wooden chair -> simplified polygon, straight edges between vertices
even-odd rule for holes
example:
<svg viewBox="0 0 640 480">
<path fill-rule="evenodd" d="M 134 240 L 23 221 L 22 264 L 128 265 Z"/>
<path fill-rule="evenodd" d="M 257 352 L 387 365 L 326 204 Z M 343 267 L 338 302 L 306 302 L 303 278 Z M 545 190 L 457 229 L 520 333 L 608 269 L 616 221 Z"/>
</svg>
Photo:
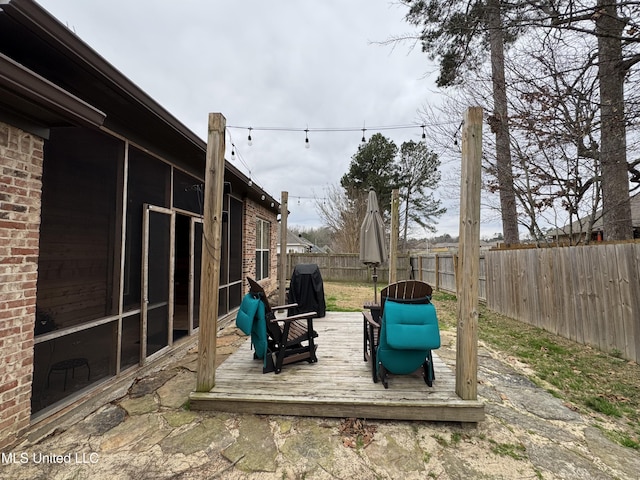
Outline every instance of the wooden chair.
<svg viewBox="0 0 640 480">
<path fill-rule="evenodd" d="M 388 298 L 399 300 L 421 302 L 430 301 L 432 293 L 432 287 L 425 282 L 414 280 L 404 280 L 389 285 L 380 292 L 380 305 L 368 305 L 369 311 L 363 311 L 364 323 L 363 341 L 364 353 L 364 361 L 370 361 L 372 379 L 374 383 L 378 383 L 378 367 L 377 352 L 380 341 L 380 334 L 382 318 L 385 303 Z"/>
<path fill-rule="evenodd" d="M 280 318 L 276 318 L 275 312 L 284 311 L 297 306 L 293 304 L 272 307 L 269 303 L 264 290 L 255 280 L 247 277 L 250 287 L 249 296 L 258 300 L 262 303 L 264 315 L 264 327 L 267 332 L 251 331 L 252 343 L 256 337 L 254 358 L 264 358 L 263 373 L 273 372 L 280 373 L 284 365 L 306 360 L 310 363 L 317 362 L 315 339 L 318 335 L 313 329 L 313 319 L 318 313 L 310 312 Z M 257 341 L 261 343 L 264 339 L 265 346 L 256 346 Z M 260 337 L 266 333 L 266 338 Z"/>
</svg>

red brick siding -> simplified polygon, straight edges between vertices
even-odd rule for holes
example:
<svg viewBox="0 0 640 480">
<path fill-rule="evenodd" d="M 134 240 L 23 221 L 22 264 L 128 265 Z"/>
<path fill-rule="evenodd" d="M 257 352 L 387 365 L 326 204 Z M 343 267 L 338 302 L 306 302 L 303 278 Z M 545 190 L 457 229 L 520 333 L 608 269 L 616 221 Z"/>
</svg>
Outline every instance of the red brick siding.
<svg viewBox="0 0 640 480">
<path fill-rule="evenodd" d="M 270 222 L 270 235 L 271 239 L 270 248 L 270 274 L 268 278 L 262 280 L 260 283 L 269 295 L 277 289 L 277 257 L 276 252 L 278 223 L 277 218 L 273 211 L 251 200 L 246 199 L 244 205 L 244 215 L 243 236 L 244 240 L 243 263 L 243 278 L 250 277 L 255 278 L 256 274 L 255 254 L 256 246 L 256 220 L 259 218 L 264 220 Z M 249 290 L 245 282 L 245 291 Z"/>
<path fill-rule="evenodd" d="M 37 266 L 38 261 L 41 189 L 44 141 L 40 138 L 24 132 L 0 121 L 0 348 L 0 449 L 11 445 L 28 426 L 31 412 L 30 402 L 33 367 L 33 338 L 36 298 Z"/>
</svg>

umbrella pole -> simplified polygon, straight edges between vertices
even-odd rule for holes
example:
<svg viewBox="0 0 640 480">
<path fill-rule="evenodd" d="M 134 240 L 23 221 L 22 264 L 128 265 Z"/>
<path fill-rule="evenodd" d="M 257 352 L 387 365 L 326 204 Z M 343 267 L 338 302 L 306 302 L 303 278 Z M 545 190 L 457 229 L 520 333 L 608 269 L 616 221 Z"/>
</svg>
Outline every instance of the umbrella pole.
<svg viewBox="0 0 640 480">
<path fill-rule="evenodd" d="M 374 264 L 373 270 L 373 274 L 372 276 L 374 284 L 374 304 L 377 304 L 377 279 L 378 279 L 376 267 Z"/>
</svg>

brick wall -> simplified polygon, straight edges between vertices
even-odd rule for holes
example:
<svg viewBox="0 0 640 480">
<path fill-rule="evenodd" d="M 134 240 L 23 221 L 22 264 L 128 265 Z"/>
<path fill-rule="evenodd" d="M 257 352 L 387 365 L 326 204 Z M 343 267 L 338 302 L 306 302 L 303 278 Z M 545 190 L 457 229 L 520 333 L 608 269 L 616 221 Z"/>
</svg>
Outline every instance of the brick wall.
<svg viewBox="0 0 640 480">
<path fill-rule="evenodd" d="M 259 218 L 270 222 L 271 251 L 270 258 L 270 274 L 267 279 L 263 279 L 260 283 L 263 287 L 268 295 L 274 292 L 277 288 L 277 257 L 276 252 L 278 223 L 277 222 L 277 217 L 272 211 L 261 205 L 249 199 L 245 199 L 244 206 L 244 219 L 243 232 L 244 242 L 243 250 L 243 278 L 250 277 L 255 278 L 256 272 L 255 252 L 256 248 L 256 219 Z M 249 290 L 245 281 L 245 292 Z"/>
<path fill-rule="evenodd" d="M 43 156 L 43 140 L 0 121 L 0 366 L 0 450 L 12 444 L 29 425 L 33 363 L 33 340 L 36 294 Z"/>
</svg>

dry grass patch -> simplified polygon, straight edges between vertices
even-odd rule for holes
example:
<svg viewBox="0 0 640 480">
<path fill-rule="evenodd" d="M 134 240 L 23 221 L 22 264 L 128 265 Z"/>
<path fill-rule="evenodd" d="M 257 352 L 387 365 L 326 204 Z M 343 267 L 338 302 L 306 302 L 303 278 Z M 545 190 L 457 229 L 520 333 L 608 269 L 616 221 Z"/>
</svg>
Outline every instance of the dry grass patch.
<svg viewBox="0 0 640 480">
<path fill-rule="evenodd" d="M 365 302 L 373 302 L 374 296 L 374 291 L 373 284 L 363 283 L 329 282 L 324 282 L 325 299 L 327 304 L 327 311 L 340 311 L 345 312 L 362 311 Z M 377 289 L 379 300 L 379 292 L 385 285 L 378 284 Z"/>
</svg>

